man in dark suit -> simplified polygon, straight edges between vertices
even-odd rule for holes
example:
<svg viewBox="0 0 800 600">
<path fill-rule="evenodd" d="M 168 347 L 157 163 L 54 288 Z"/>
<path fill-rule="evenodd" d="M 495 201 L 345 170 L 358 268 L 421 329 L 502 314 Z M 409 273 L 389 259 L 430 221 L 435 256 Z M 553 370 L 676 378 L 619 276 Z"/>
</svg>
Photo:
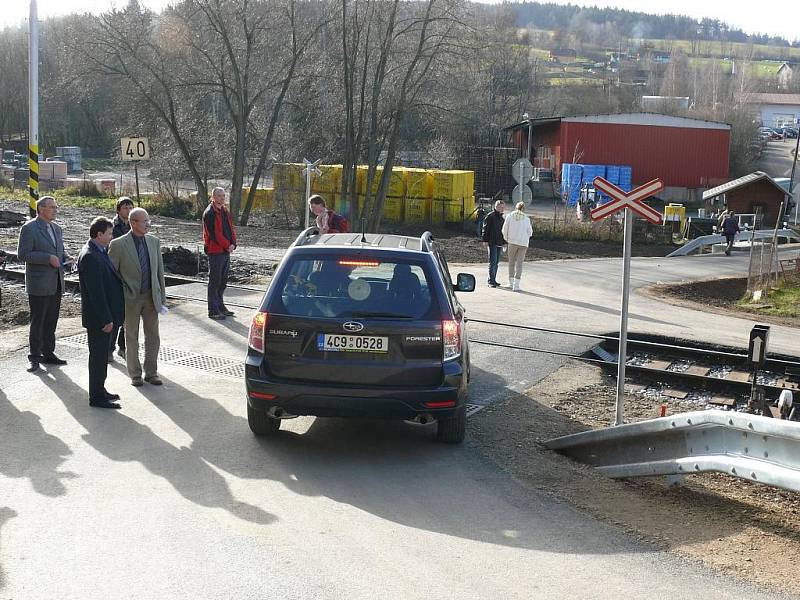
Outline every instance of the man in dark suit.
<svg viewBox="0 0 800 600">
<path fill-rule="evenodd" d="M 57 212 L 57 205 L 53 196 L 43 196 L 36 203 L 37 217 L 29 221 L 21 227 L 17 253 L 19 260 L 25 262 L 25 284 L 29 299 L 31 318 L 29 341 L 29 372 L 38 372 L 41 364 L 63 365 L 67 362 L 55 356 L 55 333 L 60 310 L 61 298 L 64 288 L 64 269 L 73 260 L 65 253 L 61 228 L 54 222 Z"/>
<path fill-rule="evenodd" d="M 119 399 L 119 395 L 109 393 L 105 388 L 108 362 L 107 358 L 112 332 L 121 324 L 124 317 L 124 300 L 122 282 L 107 253 L 108 246 L 112 239 L 113 224 L 108 218 L 98 217 L 90 225 L 90 239 L 83 247 L 78 258 L 78 268 L 81 292 L 82 314 L 82 323 L 87 331 L 89 351 L 89 404 L 94 407 L 119 409 L 120 405 L 113 401 Z"/>
</svg>

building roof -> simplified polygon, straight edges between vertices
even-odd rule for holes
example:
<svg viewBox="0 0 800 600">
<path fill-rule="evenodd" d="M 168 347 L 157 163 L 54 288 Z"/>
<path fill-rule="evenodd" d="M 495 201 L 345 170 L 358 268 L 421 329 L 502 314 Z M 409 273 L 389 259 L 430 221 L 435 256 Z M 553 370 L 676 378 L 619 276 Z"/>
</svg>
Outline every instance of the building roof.
<svg viewBox="0 0 800 600">
<path fill-rule="evenodd" d="M 747 94 L 743 97 L 744 102 L 748 104 L 766 104 L 789 105 L 800 105 L 800 94 L 772 93 L 753 93 Z"/>
<path fill-rule="evenodd" d="M 703 201 L 751 184 L 761 180 L 766 180 L 782 193 L 786 195 L 786 191 L 780 186 L 768 175 L 761 171 L 757 171 L 708 190 L 703 193 Z"/>
<path fill-rule="evenodd" d="M 538 118 L 526 120 L 504 128 L 506 130 L 527 127 L 529 123 L 535 126 L 551 123 L 569 122 L 586 123 L 597 123 L 631 125 L 642 125 L 698 129 L 730 130 L 731 126 L 727 123 L 684 117 L 679 117 L 657 113 L 642 112 L 636 113 L 586 115 L 579 115 L 567 117 L 560 116 L 558 117 Z"/>
</svg>

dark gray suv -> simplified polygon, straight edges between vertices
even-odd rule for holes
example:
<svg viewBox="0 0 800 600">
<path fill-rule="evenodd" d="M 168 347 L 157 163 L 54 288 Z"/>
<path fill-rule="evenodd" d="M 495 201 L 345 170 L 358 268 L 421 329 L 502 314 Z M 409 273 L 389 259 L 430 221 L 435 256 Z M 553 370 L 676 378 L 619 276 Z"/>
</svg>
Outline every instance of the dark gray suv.
<svg viewBox="0 0 800 600">
<path fill-rule="evenodd" d="M 446 263 L 429 231 L 419 238 L 377 234 L 320 234 L 316 228 L 309 228 L 299 236 L 283 258 L 250 326 L 246 371 L 249 427 L 257 435 L 271 435 L 279 430 L 281 419 L 297 416 L 385 418 L 437 423 L 437 439 L 457 444 L 465 438 L 466 396 L 470 370 L 464 311 L 454 292 L 475 290 L 475 276 L 460 273 L 454 285 Z"/>
</svg>

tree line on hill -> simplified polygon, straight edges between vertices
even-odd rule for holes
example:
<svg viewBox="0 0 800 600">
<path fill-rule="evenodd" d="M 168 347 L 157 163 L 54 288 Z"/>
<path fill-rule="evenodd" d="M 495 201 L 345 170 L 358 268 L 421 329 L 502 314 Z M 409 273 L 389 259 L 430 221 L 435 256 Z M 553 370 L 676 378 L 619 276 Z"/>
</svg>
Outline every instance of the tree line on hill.
<svg viewBox="0 0 800 600">
<path fill-rule="evenodd" d="M 482 6 L 462 0 L 306 0 L 180 0 L 158 14 L 131 0 L 125 6 L 99 15 L 72 15 L 43 21 L 40 32 L 40 146 L 51 155 L 57 145 L 80 145 L 88 155 L 119 156 L 119 137 L 146 136 L 151 140 L 150 172 L 163 194 L 177 196 L 181 180 L 191 179 L 202 204 L 208 199 L 210 180 L 220 177 L 231 181 L 231 210 L 239 221 L 246 224 L 258 184 L 265 182 L 272 162 L 295 162 L 305 157 L 345 165 L 341 194 L 355 195 L 356 165 L 368 164 L 368 194 L 362 214 L 371 230 L 379 229 L 390 176 L 390 168 L 404 151 L 423 151 L 443 167 L 458 167 L 464 147 L 504 145 L 504 128 L 528 114 L 532 117 L 638 111 L 641 95 L 691 96 L 693 108 L 680 114 L 733 123 L 732 173 L 747 171 L 754 157 L 750 142 L 755 135 L 752 115 L 737 99 L 758 84 L 741 68 L 736 76 L 724 73 L 717 62 L 695 65 L 679 55 L 669 65 L 645 64 L 646 82 L 635 86 L 614 76 L 590 86 L 553 85 L 547 76 L 550 65 L 537 56 L 526 33 L 520 30 L 514 5 Z M 27 130 L 27 30 L 21 27 L 0 29 L 0 145 Z M 242 196 L 242 184 L 251 184 L 249 195 Z"/>
<path fill-rule="evenodd" d="M 748 34 L 738 28 L 731 27 L 722 20 L 709 18 L 697 19 L 686 16 L 669 14 L 657 15 L 615 8 L 583 7 L 575 5 L 533 2 L 522 2 L 513 5 L 518 15 L 518 23 L 520 27 L 534 26 L 539 29 L 554 30 L 571 30 L 586 24 L 605 26 L 610 25 L 619 35 L 635 39 L 664 39 L 718 41 L 800 47 L 800 36 L 792 43 L 782 37 L 765 34 Z"/>
</svg>

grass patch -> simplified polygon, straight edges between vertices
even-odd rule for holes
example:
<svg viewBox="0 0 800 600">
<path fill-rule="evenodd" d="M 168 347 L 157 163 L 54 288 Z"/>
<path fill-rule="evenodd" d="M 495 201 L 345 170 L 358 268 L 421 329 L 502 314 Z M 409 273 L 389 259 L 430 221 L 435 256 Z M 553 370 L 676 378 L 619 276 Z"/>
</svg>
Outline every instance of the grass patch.
<svg viewBox="0 0 800 600">
<path fill-rule="evenodd" d="M 795 281 L 781 284 L 778 288 L 771 290 L 766 300 L 762 300 L 762 304 L 754 305 L 747 299 L 740 300 L 737 304 L 738 307 L 753 313 L 772 316 L 796 318 L 800 316 L 800 282 Z"/>
<path fill-rule="evenodd" d="M 97 208 L 114 211 L 116 206 L 117 197 L 91 196 L 79 196 L 69 192 L 69 190 L 55 190 L 47 193 L 40 192 L 40 196 L 49 195 L 54 196 L 59 204 L 84 208 Z M 0 190 L 0 199 L 20 202 L 20 211 L 25 211 L 29 198 L 27 190 L 17 190 L 13 193 Z"/>
</svg>

